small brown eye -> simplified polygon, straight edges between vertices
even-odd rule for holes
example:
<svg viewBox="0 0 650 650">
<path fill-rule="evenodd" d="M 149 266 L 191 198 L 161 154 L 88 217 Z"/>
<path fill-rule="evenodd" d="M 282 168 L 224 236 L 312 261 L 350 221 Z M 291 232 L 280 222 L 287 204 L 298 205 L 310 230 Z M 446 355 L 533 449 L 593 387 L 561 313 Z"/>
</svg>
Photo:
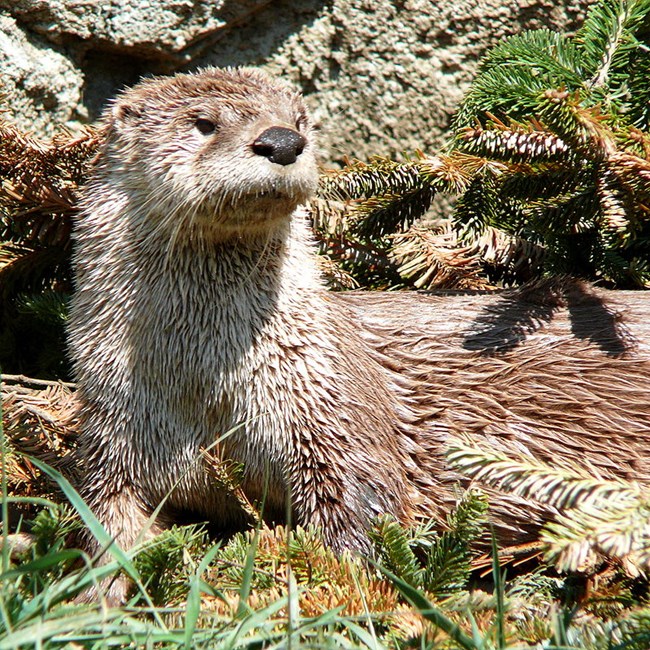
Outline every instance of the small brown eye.
<svg viewBox="0 0 650 650">
<path fill-rule="evenodd" d="M 195 126 L 199 132 L 205 135 L 209 135 L 215 132 L 216 128 L 216 124 L 210 120 L 203 118 L 198 118 L 195 122 Z"/>
</svg>

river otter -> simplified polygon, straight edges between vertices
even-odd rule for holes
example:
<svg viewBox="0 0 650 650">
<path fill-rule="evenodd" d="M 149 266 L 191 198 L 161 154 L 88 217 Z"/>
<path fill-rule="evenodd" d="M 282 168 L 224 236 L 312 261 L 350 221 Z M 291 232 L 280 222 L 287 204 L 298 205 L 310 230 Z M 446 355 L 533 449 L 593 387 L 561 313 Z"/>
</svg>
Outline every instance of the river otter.
<svg viewBox="0 0 650 650">
<path fill-rule="evenodd" d="M 367 530 L 373 518 L 385 512 L 408 524 L 421 515 L 443 517 L 452 505 L 458 476 L 445 467 L 444 452 L 449 436 L 459 431 L 477 436 L 497 448 L 543 458 L 586 459 L 604 473 L 647 479 L 650 474 L 650 372 L 647 325 L 634 308 L 623 308 L 626 320 L 621 322 L 616 307 L 606 307 L 601 294 L 580 284 L 552 285 L 497 295 L 337 294 L 326 291 L 316 264 L 305 217 L 300 207 L 316 190 L 317 172 L 311 123 L 298 93 L 254 69 L 209 69 L 202 72 L 147 80 L 122 94 L 102 117 L 107 134 L 82 200 L 74 232 L 76 285 L 69 324 L 69 344 L 79 388 L 81 442 L 86 470 L 81 492 L 105 528 L 124 548 L 133 544 L 160 501 L 170 493 L 157 521 L 163 525 L 185 511 L 225 529 L 245 526 L 248 515 L 208 474 L 200 453 L 223 435 L 219 453 L 244 464 L 242 489 L 251 500 L 265 499 L 265 517 L 282 521 L 289 501 L 295 523 L 319 525 L 325 541 L 336 550 L 368 551 Z M 493 515 L 505 540 L 524 540 L 548 515 L 540 507 L 503 495 L 494 495 Z M 126 584 L 115 582 L 108 597 L 115 602 L 124 599 Z M 638 341 L 624 334 L 633 325 Z"/>
</svg>

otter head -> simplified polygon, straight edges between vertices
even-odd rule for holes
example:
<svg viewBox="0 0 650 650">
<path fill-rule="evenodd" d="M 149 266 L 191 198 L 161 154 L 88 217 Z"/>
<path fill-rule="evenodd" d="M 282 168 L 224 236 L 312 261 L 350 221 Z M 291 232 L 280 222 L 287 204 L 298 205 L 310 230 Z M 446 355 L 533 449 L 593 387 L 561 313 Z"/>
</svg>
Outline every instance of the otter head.
<svg viewBox="0 0 650 650">
<path fill-rule="evenodd" d="M 226 238 L 247 232 L 264 231 L 288 220 L 297 206 L 306 201 L 315 190 L 317 178 L 312 127 L 304 105 L 298 93 L 283 83 L 255 69 L 223 69 L 212 68 L 200 72 L 146 80 L 121 95 L 103 117 L 108 131 L 106 145 L 100 156 L 96 173 L 105 180 L 119 185 L 139 214 L 173 228 L 198 226 L 216 238 Z"/>
</svg>

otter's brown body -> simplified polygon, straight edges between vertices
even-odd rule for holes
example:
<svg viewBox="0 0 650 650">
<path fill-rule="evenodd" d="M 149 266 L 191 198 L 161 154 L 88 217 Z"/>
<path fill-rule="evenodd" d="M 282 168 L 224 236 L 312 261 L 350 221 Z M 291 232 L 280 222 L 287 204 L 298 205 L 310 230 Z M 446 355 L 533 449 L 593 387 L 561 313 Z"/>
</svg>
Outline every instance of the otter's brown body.
<svg viewBox="0 0 650 650">
<path fill-rule="evenodd" d="M 281 520 L 289 498 L 296 523 L 320 525 L 326 541 L 337 549 L 366 550 L 366 531 L 373 517 L 387 511 L 406 523 L 421 514 L 442 516 L 451 505 L 457 477 L 444 466 L 444 450 L 450 435 L 467 432 L 497 447 L 543 458 L 587 459 L 606 474 L 650 478 L 650 332 L 645 324 L 650 302 L 644 295 L 617 294 L 611 301 L 626 307 L 608 307 L 609 297 L 577 284 L 542 286 L 534 291 L 493 295 L 335 294 L 325 291 L 317 269 L 305 221 L 298 208 L 316 188 L 313 136 L 300 99 L 284 86 L 253 70 L 210 70 L 199 74 L 149 81 L 124 94 L 106 115 L 107 140 L 84 198 L 75 233 L 77 286 L 70 322 L 70 345 L 79 384 L 82 444 L 87 470 L 82 492 L 110 533 L 125 547 L 133 544 L 160 501 L 171 492 L 159 519 L 164 524 L 185 511 L 225 529 L 245 525 L 247 519 L 234 498 L 215 485 L 201 459 L 201 450 L 228 432 L 220 447 L 223 454 L 245 464 L 243 489 L 253 501 L 267 492 L 266 515 Z M 531 534 L 547 514 L 533 504 L 495 494 L 493 511 L 503 537 L 520 540 Z M 123 598 L 124 584 L 115 584 L 110 598 Z"/>
</svg>

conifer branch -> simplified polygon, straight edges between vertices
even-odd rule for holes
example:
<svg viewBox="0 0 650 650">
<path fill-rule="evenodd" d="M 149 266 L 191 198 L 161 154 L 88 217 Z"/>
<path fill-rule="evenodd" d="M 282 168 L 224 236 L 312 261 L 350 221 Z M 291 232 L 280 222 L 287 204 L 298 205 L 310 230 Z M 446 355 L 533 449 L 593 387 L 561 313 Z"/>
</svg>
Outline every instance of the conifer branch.
<svg viewBox="0 0 650 650">
<path fill-rule="evenodd" d="M 572 162 L 574 158 L 569 148 L 564 141 L 552 132 L 533 130 L 522 125 L 519 129 L 506 129 L 475 127 L 462 129 L 458 137 L 463 151 L 479 156 L 483 156 L 501 161 L 535 163 L 563 160 Z M 508 168 L 504 165 L 504 171 Z"/>
<path fill-rule="evenodd" d="M 449 445 L 446 456 L 451 465 L 467 476 L 479 482 L 484 483 L 520 497 L 533 499 L 557 509 L 566 509 L 615 498 L 628 502 L 636 501 L 641 493 L 638 485 L 620 480 L 605 480 L 594 476 L 595 469 L 591 473 L 581 466 L 571 465 L 551 467 L 541 461 L 519 458 L 514 460 L 505 454 L 489 451 L 474 443 L 455 440 Z"/>
<path fill-rule="evenodd" d="M 607 35 L 607 41 L 600 63 L 599 67 L 595 75 L 590 82 L 590 87 L 595 88 L 605 85 L 614 57 L 615 53 L 618 48 L 621 39 L 624 35 L 624 27 L 629 14 L 627 3 L 617 3 L 619 10 L 613 15 L 612 28 L 611 33 Z M 603 10 L 608 8 L 608 3 L 602 3 Z"/>
<path fill-rule="evenodd" d="M 585 22 L 575 38 L 582 51 L 587 68 L 586 73 L 592 75 L 587 85 L 593 90 L 605 86 L 609 83 L 612 67 L 624 65 L 627 61 L 629 50 L 635 47 L 630 41 L 633 34 L 642 25 L 650 10 L 647 0 L 602 0 L 591 7 Z M 617 63 L 617 58 L 622 60 Z"/>
<path fill-rule="evenodd" d="M 354 199 L 365 199 L 388 195 L 397 195 L 419 189 L 422 185 L 417 166 L 410 163 L 397 163 L 387 158 L 375 157 L 368 164 L 358 160 L 341 170 L 328 170 L 321 178 L 320 195 L 326 198 L 343 200 Z"/>
<path fill-rule="evenodd" d="M 501 453 L 486 450 L 474 443 L 456 440 L 448 447 L 447 458 L 450 464 L 462 473 L 478 482 L 520 497 L 537 501 L 559 511 L 554 520 L 543 528 L 541 538 L 547 546 L 547 556 L 562 571 L 584 570 L 600 554 L 619 559 L 633 570 L 650 569 L 650 492 L 639 484 L 619 479 L 603 479 L 598 477 L 594 469 L 570 465 L 554 467 L 533 459 L 513 459 Z"/>
<path fill-rule="evenodd" d="M 482 261 L 477 246 L 460 244 L 457 233 L 451 229 L 448 222 L 437 229 L 420 226 L 414 226 L 404 233 L 393 236 L 393 245 L 389 256 L 396 262 L 400 275 L 409 280 L 417 289 L 446 288 L 469 289 L 484 289 L 493 288 L 485 278 L 481 277 Z"/>
</svg>

